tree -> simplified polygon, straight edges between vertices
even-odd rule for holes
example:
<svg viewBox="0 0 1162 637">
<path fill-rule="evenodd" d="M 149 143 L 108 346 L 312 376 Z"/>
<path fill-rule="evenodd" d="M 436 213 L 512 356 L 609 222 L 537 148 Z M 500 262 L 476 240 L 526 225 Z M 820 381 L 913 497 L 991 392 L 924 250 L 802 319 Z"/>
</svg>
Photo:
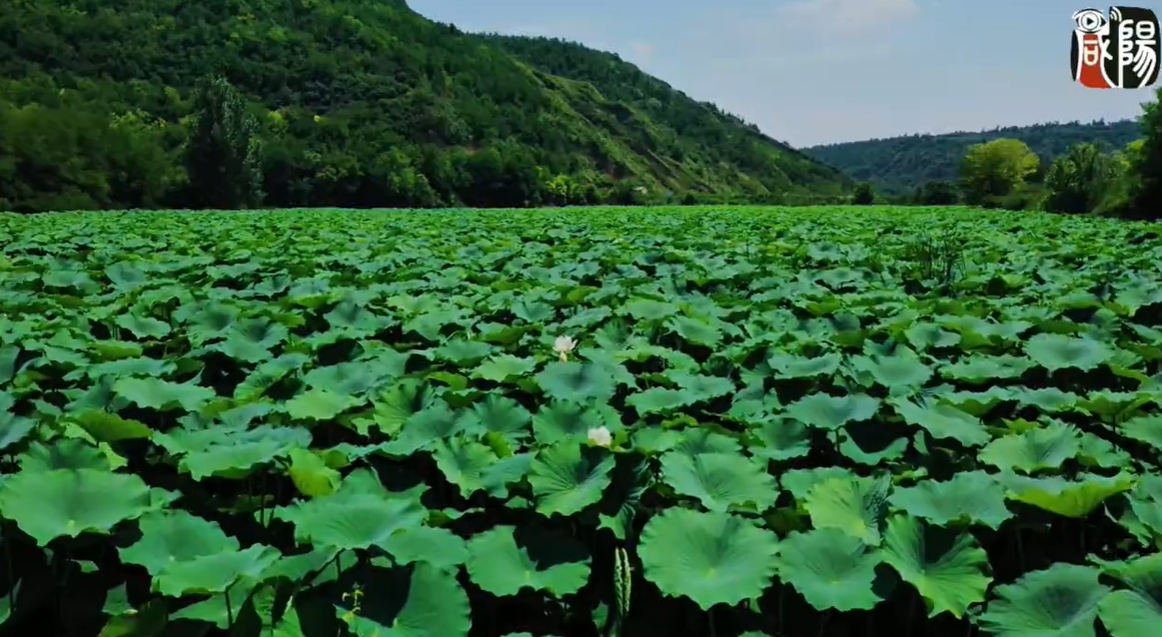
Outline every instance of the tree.
<svg viewBox="0 0 1162 637">
<path fill-rule="evenodd" d="M 956 185 L 949 181 L 933 180 L 926 183 L 915 191 L 914 202 L 920 205 L 942 206 L 955 205 L 960 201 L 960 193 Z"/>
<path fill-rule="evenodd" d="M 1054 161 L 1046 176 L 1047 197 L 1045 203 L 1045 209 L 1051 212 L 1078 214 L 1094 211 L 1112 184 L 1115 173 L 1115 165 L 1111 158 L 1103 153 L 1095 144 L 1076 144 L 1068 153 Z"/>
<path fill-rule="evenodd" d="M 874 189 L 870 183 L 866 182 L 862 182 L 857 185 L 852 197 L 852 204 L 857 205 L 870 205 L 874 203 L 875 197 Z"/>
<path fill-rule="evenodd" d="M 263 179 L 257 120 L 247 111 L 244 97 L 223 77 L 213 77 L 198 88 L 194 98 L 194 121 L 187 147 L 186 159 L 192 203 L 197 207 L 225 209 L 258 207 L 263 197 L 262 186 Z"/>
<path fill-rule="evenodd" d="M 1162 88 L 1158 88 L 1154 102 L 1143 104 L 1144 112 L 1140 119 L 1143 135 L 1142 143 L 1139 147 L 1131 149 L 1129 172 L 1136 182 L 1132 191 L 1128 215 L 1140 219 L 1156 219 L 1162 216 L 1162 109 L 1159 105 L 1162 100 Z"/>
<path fill-rule="evenodd" d="M 970 146 L 960 168 L 961 188 L 969 204 L 978 205 L 993 197 L 1000 197 L 1011 193 L 1014 189 L 1023 184 L 1028 177 L 1037 171 L 1040 161 L 1024 142 L 1014 139 L 1003 138 Z"/>
</svg>

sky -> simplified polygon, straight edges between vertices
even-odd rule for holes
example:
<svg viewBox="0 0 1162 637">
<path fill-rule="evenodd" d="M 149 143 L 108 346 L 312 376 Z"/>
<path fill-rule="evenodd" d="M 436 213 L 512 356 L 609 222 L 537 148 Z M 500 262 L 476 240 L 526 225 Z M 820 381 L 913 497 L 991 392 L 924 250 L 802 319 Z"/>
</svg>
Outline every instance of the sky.
<svg viewBox="0 0 1162 637">
<path fill-rule="evenodd" d="M 1056 121 L 1116 120 L 1139 115 L 1142 102 L 1152 99 L 1154 90 L 1093 90 L 1070 81 L 1070 45 L 1074 11 L 1092 6 L 1105 11 L 1109 5 L 1088 5 L 1060 0 L 655 0 L 500 0 L 407 0 L 412 9 L 431 19 L 453 24 L 466 31 L 559 37 L 615 53 L 696 99 L 711 102 L 759 126 L 768 135 L 798 147 L 917 133 L 939 133 Z M 1136 4 L 1162 13 L 1160 0 L 1141 0 Z"/>
</svg>

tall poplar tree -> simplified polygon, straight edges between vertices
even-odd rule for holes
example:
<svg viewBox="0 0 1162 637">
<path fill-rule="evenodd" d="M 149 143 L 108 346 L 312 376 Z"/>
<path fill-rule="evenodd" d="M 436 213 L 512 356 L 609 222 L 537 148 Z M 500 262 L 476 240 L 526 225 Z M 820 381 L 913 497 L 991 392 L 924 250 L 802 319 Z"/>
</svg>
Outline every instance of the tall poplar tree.
<svg viewBox="0 0 1162 637">
<path fill-rule="evenodd" d="M 197 89 L 194 100 L 195 120 L 188 143 L 186 161 L 190 184 L 191 205 L 203 208 L 226 209 L 252 208 L 259 206 L 263 198 L 261 160 L 257 121 L 247 110 L 244 97 L 221 76 L 207 80 Z"/>
</svg>

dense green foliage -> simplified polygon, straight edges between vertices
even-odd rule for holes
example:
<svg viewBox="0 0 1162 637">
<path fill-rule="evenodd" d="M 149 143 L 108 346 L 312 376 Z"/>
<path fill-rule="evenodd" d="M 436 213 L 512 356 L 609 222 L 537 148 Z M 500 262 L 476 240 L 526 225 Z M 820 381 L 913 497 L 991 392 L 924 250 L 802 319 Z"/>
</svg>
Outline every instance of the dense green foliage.
<svg viewBox="0 0 1162 637">
<path fill-rule="evenodd" d="M 142 637 L 494 637 L 524 635 L 871 637 L 886 635 L 1095 635 L 1143 637 L 1162 623 L 1162 472 L 1162 284 L 1160 226 L 1094 217 L 945 209 L 850 208 L 596 209 L 585 211 L 325 211 L 0 215 L 0 591 L 0 623 L 5 634 Z"/>
<path fill-rule="evenodd" d="M 839 199 L 851 185 L 844 176 L 708 105 L 696 102 L 615 57 L 563 42 L 473 35 L 424 19 L 397 0 L 118 0 L 9 0 L 0 13 L 0 207 L 24 211 L 63 208 L 185 207 L 198 202 L 199 188 L 190 183 L 183 156 L 198 116 L 192 89 L 205 78 L 221 74 L 243 93 L 259 126 L 265 203 L 272 206 L 511 206 L 692 199 L 785 202 Z"/>
<path fill-rule="evenodd" d="M 1029 176 L 1037 172 L 1040 167 L 1040 160 L 1023 141 L 1009 138 L 1002 138 L 970 146 L 962 161 L 960 169 L 960 187 L 967 203 L 974 205 L 984 204 L 991 198 L 998 198 L 1008 195 L 1025 183 Z"/>
<path fill-rule="evenodd" d="M 258 127 L 253 115 L 247 111 L 244 97 L 222 77 L 216 77 L 196 90 L 194 100 L 195 118 L 186 149 L 186 166 L 190 184 L 190 193 L 195 199 L 191 202 L 197 207 L 221 209 L 253 208 L 262 200 L 262 171 Z"/>
<path fill-rule="evenodd" d="M 1143 134 L 1135 120 L 1113 122 L 1071 123 L 1050 123 L 1019 127 L 1007 127 L 977 132 L 960 132 L 937 135 L 923 134 L 817 146 L 804 149 L 806 153 L 840 169 L 855 180 L 870 182 L 882 191 L 894 194 L 910 194 L 930 181 L 957 181 L 962 160 L 972 145 L 1004 138 L 1015 139 L 1026 143 L 1047 168 L 1056 158 L 1065 154 L 1074 146 L 1081 143 L 1094 143 L 1104 151 L 1120 150 Z"/>
<path fill-rule="evenodd" d="M 1078 214 L 1096 210 L 1114 185 L 1120 171 L 1114 156 L 1104 154 L 1095 144 L 1078 144 L 1068 153 L 1054 161 L 1047 173 L 1045 183 L 1048 194 L 1045 204 L 1046 209 L 1055 212 Z"/>
<path fill-rule="evenodd" d="M 1132 146 L 1128 150 L 1131 172 L 1135 177 L 1130 187 L 1131 213 L 1138 218 L 1162 218 L 1162 87 L 1156 91 L 1157 99 L 1144 105 L 1144 113 L 1141 119 L 1141 124 L 1146 133 L 1141 145 Z"/>
<path fill-rule="evenodd" d="M 860 182 L 856 187 L 853 194 L 851 203 L 857 205 L 869 205 L 875 202 L 875 192 L 873 186 L 867 182 Z"/>
</svg>

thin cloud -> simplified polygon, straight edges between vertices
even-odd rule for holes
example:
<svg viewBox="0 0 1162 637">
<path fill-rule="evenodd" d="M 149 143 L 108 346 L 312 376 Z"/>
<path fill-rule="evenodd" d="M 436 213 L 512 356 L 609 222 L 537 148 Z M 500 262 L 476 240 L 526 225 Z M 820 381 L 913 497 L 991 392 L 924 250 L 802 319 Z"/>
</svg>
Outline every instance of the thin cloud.
<svg viewBox="0 0 1162 637">
<path fill-rule="evenodd" d="M 650 61 L 654 55 L 655 49 L 652 44 L 646 43 L 639 42 L 631 44 L 630 48 L 633 56 L 637 60 L 644 62 Z"/>
<path fill-rule="evenodd" d="M 846 31 L 857 31 L 871 30 L 912 17 L 917 11 L 915 0 L 798 0 L 778 7 L 778 13 L 783 17 L 799 22 L 815 23 L 821 30 L 840 28 Z"/>
</svg>

